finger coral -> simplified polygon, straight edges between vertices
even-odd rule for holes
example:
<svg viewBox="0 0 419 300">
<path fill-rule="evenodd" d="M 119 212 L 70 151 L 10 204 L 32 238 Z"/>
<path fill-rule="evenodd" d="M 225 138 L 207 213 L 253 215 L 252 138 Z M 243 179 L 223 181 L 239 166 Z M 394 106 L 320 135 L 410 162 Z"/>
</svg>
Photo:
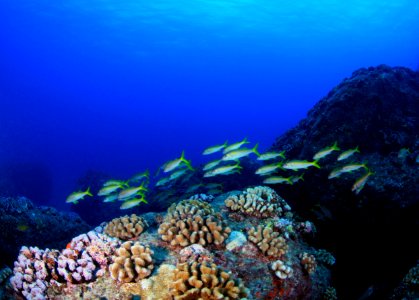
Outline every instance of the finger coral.
<svg viewBox="0 0 419 300">
<path fill-rule="evenodd" d="M 192 299 L 204 299 L 208 300 L 225 299 L 246 299 L 248 292 L 241 282 L 242 281 L 232 278 L 231 274 L 225 271 L 213 263 L 204 262 L 202 263 L 192 262 L 194 263 L 182 263 L 177 265 L 174 281 L 172 287 L 172 294 L 175 300 Z"/>
<path fill-rule="evenodd" d="M 244 214 L 261 218 L 265 218 L 284 215 L 291 210 L 291 209 L 284 199 L 279 196 L 274 190 L 268 187 L 258 186 L 258 187 L 246 189 L 242 194 L 229 196 L 225 201 L 225 205 L 231 210 L 240 212 Z"/>
<path fill-rule="evenodd" d="M 106 225 L 105 230 L 104 228 L 105 233 L 112 237 L 116 237 L 122 240 L 128 240 L 133 238 L 137 238 L 146 228 L 148 226 L 146 221 L 142 217 L 132 214 L 133 215 L 129 216 L 128 215 L 114 219 Z"/>
<path fill-rule="evenodd" d="M 132 282 L 137 282 L 146 277 L 150 275 L 154 267 L 152 258 L 153 252 L 149 247 L 142 245 L 138 242 L 129 241 L 122 244 L 121 247 L 117 249 L 116 254 L 113 258 L 114 263 L 110 265 L 109 270 L 113 279 L 123 283 Z"/>
<path fill-rule="evenodd" d="M 249 238 L 248 236 L 249 241 L 250 241 L 257 245 L 264 255 L 272 257 L 279 258 L 287 252 L 288 246 L 284 237 L 280 236 L 279 232 L 274 232 L 272 228 L 267 226 L 263 227 L 262 225 L 258 225 L 256 228 L 252 227 L 248 232 Z"/>
</svg>

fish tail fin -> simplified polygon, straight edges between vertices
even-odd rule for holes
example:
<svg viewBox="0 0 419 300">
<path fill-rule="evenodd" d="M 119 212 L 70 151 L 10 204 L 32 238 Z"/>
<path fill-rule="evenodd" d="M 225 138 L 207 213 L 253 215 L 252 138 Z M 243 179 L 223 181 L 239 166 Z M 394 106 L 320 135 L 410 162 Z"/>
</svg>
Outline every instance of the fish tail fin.
<svg viewBox="0 0 419 300">
<path fill-rule="evenodd" d="M 317 168 L 320 169 L 321 168 L 319 164 L 318 165 L 318 160 L 314 160 L 316 161 L 313 161 L 312 165 Z"/>
<path fill-rule="evenodd" d="M 292 185 L 294 184 L 291 179 L 293 177 L 291 176 L 287 178 L 286 179 L 286 183 Z"/>
<path fill-rule="evenodd" d="M 85 192 L 85 194 L 89 196 L 93 196 L 94 195 L 90 192 L 90 188 L 89 186 Z"/>
<path fill-rule="evenodd" d="M 298 178 L 303 181 L 304 181 L 304 178 L 303 177 L 305 173 L 301 174 Z"/>
<path fill-rule="evenodd" d="M 258 156 L 260 156 L 260 154 L 257 149 L 258 147 L 258 143 L 253 147 L 252 152 L 254 153 Z"/>
<path fill-rule="evenodd" d="M 183 161 L 189 170 L 194 171 L 196 170 L 192 167 L 191 163 L 191 160 L 186 160 L 187 159 L 183 160 Z"/>
<path fill-rule="evenodd" d="M 286 158 L 285 154 L 285 150 L 284 150 L 280 152 L 279 155 L 281 157 L 284 159 Z"/>
<path fill-rule="evenodd" d="M 357 147 L 354 149 L 354 152 L 360 153 L 359 146 L 355 146 Z"/>
<path fill-rule="evenodd" d="M 246 136 L 243 141 L 242 140 L 243 144 L 247 144 L 250 143 L 247 138 Z"/>
<path fill-rule="evenodd" d="M 337 142 L 336 140 L 332 146 L 332 149 L 338 151 L 341 149 L 339 148 Z"/>
</svg>

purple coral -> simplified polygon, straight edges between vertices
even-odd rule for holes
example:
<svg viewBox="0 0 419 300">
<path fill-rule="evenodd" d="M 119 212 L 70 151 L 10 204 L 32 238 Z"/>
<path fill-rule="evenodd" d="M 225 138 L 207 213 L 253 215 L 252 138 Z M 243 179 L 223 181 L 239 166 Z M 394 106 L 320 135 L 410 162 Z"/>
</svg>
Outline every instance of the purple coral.
<svg viewBox="0 0 419 300">
<path fill-rule="evenodd" d="M 23 246 L 20 251 L 17 261 L 14 264 L 13 275 L 10 280 L 13 288 L 16 292 L 20 293 L 27 299 L 46 299 L 44 294 L 49 284 L 49 281 L 54 279 L 55 272 L 52 268 L 51 261 L 54 261 L 57 254 L 58 254 L 56 250 L 42 250 L 36 247 L 29 247 Z"/>
</svg>

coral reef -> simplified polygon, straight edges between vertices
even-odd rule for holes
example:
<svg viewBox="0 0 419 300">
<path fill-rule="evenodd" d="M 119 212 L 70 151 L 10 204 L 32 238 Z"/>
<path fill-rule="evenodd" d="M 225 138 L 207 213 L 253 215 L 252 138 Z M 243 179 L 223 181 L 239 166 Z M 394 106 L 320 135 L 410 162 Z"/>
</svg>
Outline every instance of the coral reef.
<svg viewBox="0 0 419 300">
<path fill-rule="evenodd" d="M 283 215 L 291 210 L 290 206 L 271 188 L 262 186 L 259 186 L 254 188 L 249 188 L 241 194 L 237 195 L 233 195 L 229 197 L 225 200 L 225 205 L 233 211 L 238 211 L 244 214 L 264 218 Z"/>
<path fill-rule="evenodd" d="M 152 257 L 154 253 L 150 248 L 141 244 L 138 242 L 129 241 L 122 244 L 121 247 L 116 250 L 116 254 L 113 258 L 113 264 L 110 265 L 109 269 L 112 278 L 120 282 L 137 282 L 146 277 L 150 275 L 154 267 Z"/>
<path fill-rule="evenodd" d="M 231 274 L 218 267 L 216 264 L 206 262 L 200 263 L 195 262 L 191 263 L 182 263 L 177 265 L 177 269 L 175 271 L 175 276 L 172 288 L 172 294 L 175 300 L 188 299 L 242 299 L 246 299 L 248 292 L 241 282 L 232 278 Z"/>
<path fill-rule="evenodd" d="M 24 297 L 38 299 L 98 299 L 102 298 L 127 300 L 139 297 L 145 300 L 201 299 L 275 299 L 279 294 L 283 300 L 300 299 L 318 299 L 330 284 L 330 271 L 326 264 L 320 264 L 311 276 L 306 275 L 306 270 L 300 262 L 299 253 L 316 253 L 304 240 L 304 235 L 292 229 L 299 223 L 285 217 L 266 218 L 262 221 L 267 225 L 253 225 L 261 221 L 257 216 L 248 216 L 238 222 L 224 206 L 224 201 L 232 193 L 219 196 L 210 204 L 200 201 L 188 199 L 170 207 L 165 215 L 154 213 L 143 214 L 141 218 L 150 220 L 148 229 L 130 241 L 108 236 L 105 231 L 107 224 L 103 224 L 94 230 L 73 238 L 63 250 L 41 250 L 37 248 L 23 248 L 15 264 L 13 283 L 14 298 Z M 234 231 L 230 234 L 230 226 L 234 227 Z M 289 237 L 285 237 L 285 232 L 289 232 Z"/>
<path fill-rule="evenodd" d="M 263 254 L 270 257 L 279 258 L 284 255 L 287 251 L 288 247 L 287 243 L 284 237 L 280 236 L 279 232 L 274 232 L 272 228 L 267 226 L 265 227 L 260 225 L 255 228 L 253 227 L 249 229 L 248 234 L 248 240 L 256 244 Z"/>
<path fill-rule="evenodd" d="M 116 237 L 122 240 L 127 240 L 131 239 L 136 238 L 141 235 L 141 233 L 145 230 L 148 225 L 146 221 L 142 217 L 132 214 L 133 215 L 129 216 L 128 215 L 114 219 L 106 225 L 105 230 L 104 228 L 105 233 L 112 237 Z"/>
<path fill-rule="evenodd" d="M 77 214 L 69 212 L 58 212 L 55 208 L 42 206 L 35 206 L 32 201 L 24 197 L 8 198 L 0 197 L 0 253 L 3 253 L 0 257 L 0 264 L 6 264 L 11 265 L 20 249 L 22 245 L 29 245 L 36 246 L 40 248 L 63 248 L 71 238 L 81 233 L 89 230 L 90 228 Z"/>
</svg>

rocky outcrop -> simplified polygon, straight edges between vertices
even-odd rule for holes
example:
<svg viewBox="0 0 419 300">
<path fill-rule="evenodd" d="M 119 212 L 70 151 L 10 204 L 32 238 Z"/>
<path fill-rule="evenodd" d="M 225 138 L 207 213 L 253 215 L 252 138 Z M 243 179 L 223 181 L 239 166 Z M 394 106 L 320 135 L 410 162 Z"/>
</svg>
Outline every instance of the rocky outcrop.
<svg viewBox="0 0 419 300">
<path fill-rule="evenodd" d="M 64 248 L 69 241 L 75 236 L 83 232 L 88 231 L 90 227 L 75 213 L 57 211 L 55 208 L 42 206 L 38 207 L 34 205 L 32 201 L 24 197 L 0 197 L 0 244 L 1 264 L 11 264 L 19 252 L 20 247 L 23 245 L 37 246 L 41 248 Z"/>
<path fill-rule="evenodd" d="M 310 110 L 306 118 L 275 141 L 272 150 L 286 150 L 287 158 L 312 160 L 314 154 L 321 149 L 336 142 L 342 151 L 358 146 L 361 152 L 347 160 L 366 164 L 373 174 L 359 194 L 351 192 L 351 188 L 358 176 L 355 172 L 333 179 L 328 179 L 328 175 L 337 165 L 337 154 L 334 153 L 318 161 L 322 169 L 307 171 L 298 186 L 284 185 L 276 188 L 283 197 L 287 199 L 292 207 L 307 218 L 317 219 L 316 225 L 319 230 L 320 246 L 331 250 L 337 255 L 339 266 L 337 276 L 338 295 L 352 299 L 360 297 L 370 286 L 374 296 L 383 299 L 391 294 L 391 287 L 408 269 L 416 260 L 419 249 L 414 239 L 419 229 L 418 217 L 419 213 L 419 174 L 418 170 L 419 140 L 419 73 L 405 68 L 397 67 L 380 66 L 356 71 L 336 87 Z M 390 268 L 386 262 L 390 255 L 393 262 Z"/>
</svg>

